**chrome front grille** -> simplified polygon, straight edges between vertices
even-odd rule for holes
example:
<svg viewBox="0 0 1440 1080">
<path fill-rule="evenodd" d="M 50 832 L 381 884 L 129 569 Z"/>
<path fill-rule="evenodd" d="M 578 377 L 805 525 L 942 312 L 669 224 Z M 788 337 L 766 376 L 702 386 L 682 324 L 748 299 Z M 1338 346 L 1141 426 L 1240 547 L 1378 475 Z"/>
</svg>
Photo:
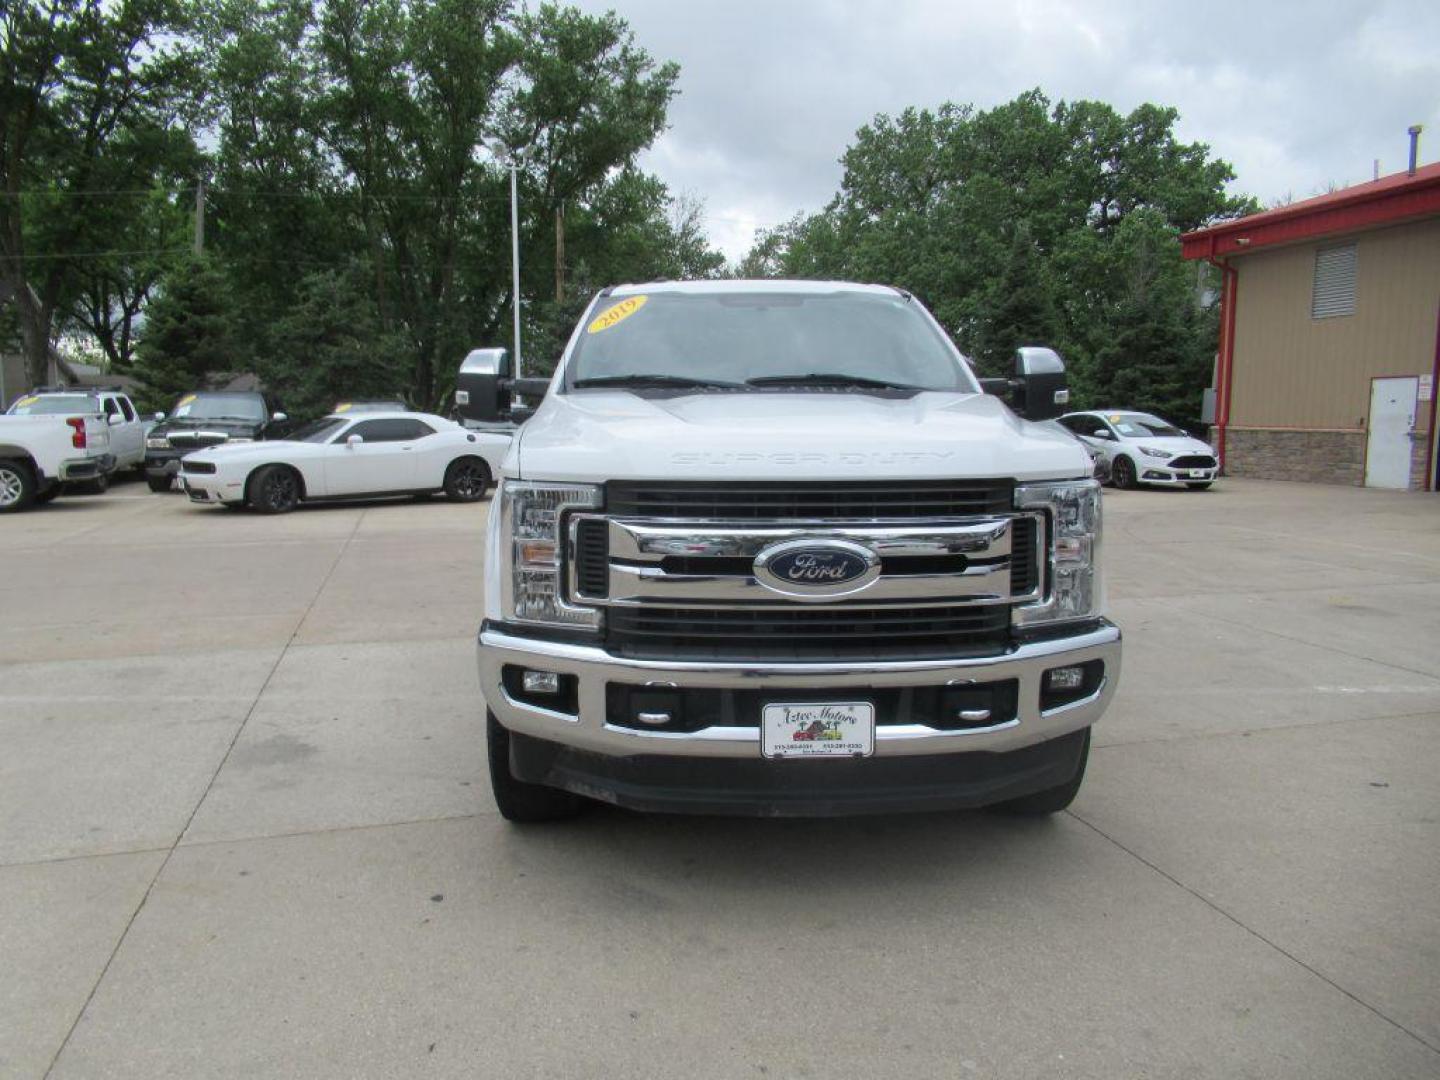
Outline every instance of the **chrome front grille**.
<svg viewBox="0 0 1440 1080">
<path fill-rule="evenodd" d="M 758 607 L 837 602 L 823 597 L 807 601 L 781 597 L 756 580 L 753 559 L 769 546 L 792 540 L 845 540 L 867 547 L 881 558 L 880 578 L 853 599 L 866 607 L 901 602 L 916 606 L 961 602 L 980 605 L 1013 603 L 1012 554 L 1015 517 L 987 517 L 969 521 L 872 523 L 800 522 L 771 523 L 646 521 L 577 515 L 572 521 L 574 559 L 570 576 L 572 602 L 610 607 L 653 605 L 688 608 L 726 606 Z M 603 555 L 595 536 L 600 521 L 606 524 L 606 543 Z M 1034 559 L 1033 546 L 1021 545 L 1022 558 Z"/>
<path fill-rule="evenodd" d="M 604 509 L 574 513 L 569 518 L 565 573 L 567 602 L 601 610 L 602 640 L 613 653 L 638 657 L 766 658 L 928 657 L 994 655 L 1009 646 L 1011 605 L 1035 600 L 1043 593 L 1047 531 L 1042 513 L 1015 513 L 1010 481 L 928 482 L 884 484 L 608 484 Z M 783 595 L 766 586 L 755 573 L 755 556 L 789 541 L 842 541 L 868 548 L 879 559 L 879 576 L 856 592 L 837 597 Z M 674 505 L 660 499 L 664 492 L 681 496 Z M 726 516 L 702 517 L 699 508 Z"/>
</svg>

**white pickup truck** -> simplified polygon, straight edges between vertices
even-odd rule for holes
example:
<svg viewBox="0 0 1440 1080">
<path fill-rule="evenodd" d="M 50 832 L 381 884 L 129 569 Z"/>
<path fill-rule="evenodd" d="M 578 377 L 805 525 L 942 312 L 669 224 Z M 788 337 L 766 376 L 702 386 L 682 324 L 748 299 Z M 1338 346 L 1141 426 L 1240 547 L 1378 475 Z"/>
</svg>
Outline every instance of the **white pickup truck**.
<svg viewBox="0 0 1440 1080">
<path fill-rule="evenodd" d="M 641 810 L 819 816 L 997 805 L 1016 812 L 1053 813 L 1069 804 L 1083 780 L 1091 727 L 1106 709 L 1119 679 L 1121 631 L 1105 618 L 1100 556 L 1101 493 L 1082 445 L 1047 424 L 1068 400 L 1062 361 L 1048 348 L 1019 349 L 1013 379 L 981 381 L 920 302 L 896 288 L 820 282 L 728 281 L 619 286 L 597 295 L 570 339 L 538 411 L 517 431 L 488 523 L 484 617 L 478 641 L 493 790 L 501 813 L 515 822 L 569 817 L 590 797 Z M 486 421 L 511 391 L 498 350 L 456 382 L 475 421 Z"/>
<path fill-rule="evenodd" d="M 83 484 L 102 491 L 115 470 L 143 467 L 147 421 L 142 420 L 127 395 L 113 388 L 44 388 L 18 398 L 0 419 L 0 512 L 14 511 L 52 499 L 65 484 Z"/>
</svg>

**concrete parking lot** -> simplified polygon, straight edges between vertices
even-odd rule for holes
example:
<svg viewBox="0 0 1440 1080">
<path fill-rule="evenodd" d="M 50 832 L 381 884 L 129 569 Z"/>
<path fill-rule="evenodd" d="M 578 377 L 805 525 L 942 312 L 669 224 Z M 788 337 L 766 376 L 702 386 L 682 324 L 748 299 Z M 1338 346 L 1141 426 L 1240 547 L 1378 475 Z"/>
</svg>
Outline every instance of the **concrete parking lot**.
<svg viewBox="0 0 1440 1080">
<path fill-rule="evenodd" d="M 1438 1077 L 1440 1060 L 1440 498 L 1230 479 L 1208 493 L 1107 493 L 1107 559 L 1114 616 L 1127 633 L 1124 680 L 1072 812 L 1039 822 L 976 814 L 810 822 L 648 818 L 600 808 L 575 824 L 519 831 L 498 818 L 489 794 L 473 652 L 486 504 L 409 503 L 313 509 L 274 519 L 201 508 L 132 484 L 0 520 L 0 1075 L 7 1077 L 1226 1077 Z"/>
</svg>

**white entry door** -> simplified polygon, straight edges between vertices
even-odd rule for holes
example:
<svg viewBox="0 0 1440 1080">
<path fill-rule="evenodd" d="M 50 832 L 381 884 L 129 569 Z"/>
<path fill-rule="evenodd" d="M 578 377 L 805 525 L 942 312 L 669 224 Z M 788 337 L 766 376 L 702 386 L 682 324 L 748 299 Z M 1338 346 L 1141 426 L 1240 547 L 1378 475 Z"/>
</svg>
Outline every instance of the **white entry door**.
<svg viewBox="0 0 1440 1080">
<path fill-rule="evenodd" d="M 1370 410 L 1365 482 L 1366 486 L 1397 489 L 1405 489 L 1409 487 L 1412 449 L 1411 437 L 1415 424 L 1419 380 L 1415 377 L 1373 378 Z"/>
</svg>

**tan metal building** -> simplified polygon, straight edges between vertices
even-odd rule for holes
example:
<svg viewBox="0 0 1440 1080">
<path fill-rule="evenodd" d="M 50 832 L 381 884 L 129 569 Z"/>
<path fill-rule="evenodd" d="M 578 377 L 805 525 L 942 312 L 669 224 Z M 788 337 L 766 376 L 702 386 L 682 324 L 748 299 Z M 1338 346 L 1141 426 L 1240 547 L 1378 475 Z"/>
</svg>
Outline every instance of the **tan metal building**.
<svg viewBox="0 0 1440 1080">
<path fill-rule="evenodd" d="M 1435 385 L 1440 373 L 1440 163 L 1187 234 L 1182 240 L 1185 257 L 1210 261 L 1222 269 L 1221 338 L 1217 362 L 1214 443 L 1228 474 L 1436 491 Z"/>
</svg>

